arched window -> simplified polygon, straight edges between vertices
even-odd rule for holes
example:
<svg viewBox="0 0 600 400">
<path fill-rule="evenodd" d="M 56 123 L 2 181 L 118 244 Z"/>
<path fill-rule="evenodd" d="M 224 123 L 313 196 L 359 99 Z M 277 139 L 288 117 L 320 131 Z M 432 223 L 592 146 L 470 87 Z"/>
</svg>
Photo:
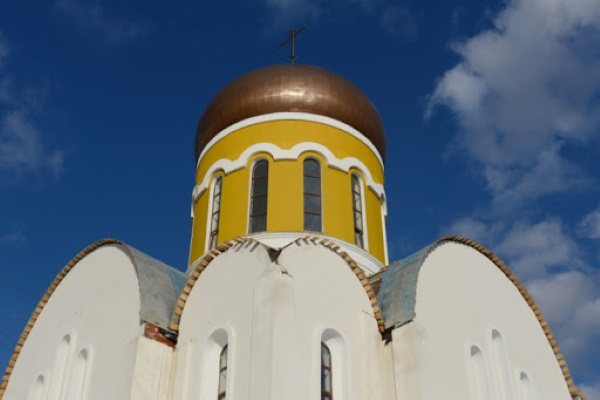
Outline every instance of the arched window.
<svg viewBox="0 0 600 400">
<path fill-rule="evenodd" d="M 497 329 L 492 329 L 491 333 L 492 357 L 492 364 L 495 377 L 499 383 L 498 388 L 500 392 L 498 398 L 507 400 L 516 398 L 514 391 L 510 362 L 508 358 L 508 353 L 502 336 Z"/>
<path fill-rule="evenodd" d="M 217 400 L 225 399 L 226 397 L 227 370 L 227 365 L 228 347 L 229 346 L 225 345 L 222 350 L 220 354 L 219 369 L 218 394 Z"/>
<path fill-rule="evenodd" d="M 303 168 L 304 206 L 304 230 L 308 231 L 321 232 L 322 230 L 322 216 L 321 193 L 321 171 L 319 162 L 313 158 L 308 158 L 304 160 Z"/>
<path fill-rule="evenodd" d="M 536 394 L 531 381 L 529 377 L 526 372 L 522 371 L 519 374 L 519 383 L 521 394 L 521 398 L 524 400 L 536 400 L 537 398 Z"/>
<path fill-rule="evenodd" d="M 43 400 L 45 396 L 45 380 L 43 375 L 39 375 L 36 380 L 31 390 L 29 398 L 32 400 Z"/>
<path fill-rule="evenodd" d="M 251 203 L 250 214 L 250 224 L 249 233 L 266 231 L 267 221 L 267 200 L 268 178 L 268 164 L 267 160 L 261 159 L 255 163 L 252 172 Z"/>
<path fill-rule="evenodd" d="M 56 352 L 54 365 L 51 377 L 50 390 L 48 398 L 53 400 L 61 398 L 66 385 L 67 371 L 67 367 L 71 353 L 72 343 L 71 336 L 68 334 L 64 336 L 59 344 Z"/>
<path fill-rule="evenodd" d="M 483 353 L 479 347 L 475 346 L 471 346 L 470 351 L 470 362 L 472 389 L 472 395 L 474 400 L 484 400 L 492 398 L 490 381 L 485 359 Z"/>
<path fill-rule="evenodd" d="M 321 400 L 329 399 L 328 400 L 333 399 L 332 382 L 332 364 L 331 353 L 328 347 L 322 341 L 321 346 Z"/>
<path fill-rule="evenodd" d="M 213 185 L 212 198 L 211 213 L 210 226 L 209 249 L 215 247 L 218 242 L 219 225 L 220 217 L 220 212 L 222 185 L 222 176 L 218 176 L 215 180 Z"/>
<path fill-rule="evenodd" d="M 360 179 L 357 174 L 351 174 L 351 180 L 352 198 L 353 206 L 354 228 L 354 232 L 355 244 L 360 247 L 364 249 L 364 235 L 363 216 L 362 193 Z"/>
<path fill-rule="evenodd" d="M 72 366 L 68 391 L 67 399 L 79 400 L 85 398 L 85 387 L 88 365 L 89 353 L 87 349 L 82 349 L 78 354 Z"/>
</svg>

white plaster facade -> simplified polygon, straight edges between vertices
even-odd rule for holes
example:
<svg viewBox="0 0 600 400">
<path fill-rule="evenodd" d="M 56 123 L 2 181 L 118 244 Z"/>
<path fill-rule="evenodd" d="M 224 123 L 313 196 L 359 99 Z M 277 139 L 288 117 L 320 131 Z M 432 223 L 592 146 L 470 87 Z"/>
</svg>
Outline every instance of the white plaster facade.
<svg viewBox="0 0 600 400">
<path fill-rule="evenodd" d="M 136 276 L 130 260 L 123 251 L 113 246 L 105 246 L 88 255 L 66 276 L 45 305 L 20 352 L 6 392 L 3 398 L 7 400 L 96 399 L 129 399 L 140 330 L 139 314 L 140 302 Z M 77 357 L 83 350 L 88 352 L 87 364 L 80 393 L 72 393 L 71 387 L 77 383 Z"/>
<path fill-rule="evenodd" d="M 416 289 L 417 294 L 414 320 L 392 331 L 392 342 L 396 375 L 397 399 L 513 399 L 571 399 L 569 391 L 555 355 L 533 311 L 516 287 L 492 262 L 479 252 L 461 244 L 448 242 L 435 249 L 425 260 L 421 268 Z M 526 374 L 532 382 L 529 388 L 524 387 L 520 374 Z M 529 395 L 524 395 L 524 390 L 529 390 Z"/>
<path fill-rule="evenodd" d="M 277 250 L 253 240 L 241 240 L 207 256 L 204 264 L 184 274 L 164 269 L 159 276 L 151 259 L 117 243 L 100 246 L 75 263 L 41 307 L 10 374 L 3 399 L 59 400 L 66 399 L 205 400 L 218 399 L 219 355 L 227 344 L 226 398 L 252 400 L 283 399 L 320 399 L 320 354 L 322 341 L 329 347 L 332 357 L 333 399 L 378 399 L 567 400 L 573 398 L 556 356 L 535 313 L 515 285 L 484 253 L 463 244 L 446 241 L 435 246 L 422 257 L 391 265 L 369 279 L 353 263 L 352 258 L 332 241 L 297 240 Z M 170 324 L 154 311 L 163 303 L 175 310 Z M 167 271 L 175 285 L 148 283 L 160 281 Z M 380 315 L 377 303 L 382 307 L 385 330 L 379 329 Z M 148 334 L 150 326 L 159 334 Z"/>
<path fill-rule="evenodd" d="M 335 364 L 333 377 L 334 392 L 344 399 L 385 399 L 391 388 L 391 375 L 383 356 L 385 347 L 378 330 L 370 301 L 361 284 L 343 259 L 328 249 L 320 246 L 292 244 L 284 250 L 276 261 L 272 262 L 266 249 L 260 245 L 246 246 L 240 245 L 218 257 L 206 268 L 192 289 L 181 317 L 177 350 L 178 360 L 187 360 L 178 365 L 175 399 L 217 399 L 216 374 L 220 349 L 227 342 L 230 356 L 227 383 L 228 398 L 261 399 L 317 399 L 320 395 L 320 342 L 329 342 Z"/>
</svg>

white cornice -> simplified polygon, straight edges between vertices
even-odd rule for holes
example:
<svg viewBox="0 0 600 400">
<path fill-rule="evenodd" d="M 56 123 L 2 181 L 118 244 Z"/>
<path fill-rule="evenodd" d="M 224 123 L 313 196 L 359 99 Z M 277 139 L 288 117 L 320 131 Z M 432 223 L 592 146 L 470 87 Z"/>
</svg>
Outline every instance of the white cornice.
<svg viewBox="0 0 600 400">
<path fill-rule="evenodd" d="M 335 168 L 344 172 L 349 172 L 351 168 L 355 168 L 362 173 L 367 185 L 382 201 L 385 205 L 385 194 L 383 185 L 374 180 L 370 171 L 362 161 L 353 157 L 347 157 L 343 159 L 339 159 L 326 147 L 320 144 L 312 142 L 305 142 L 294 145 L 291 149 L 282 149 L 271 143 L 261 143 L 255 144 L 247 148 L 236 160 L 224 159 L 219 159 L 210 166 L 204 175 L 202 182 L 194 187 L 193 192 L 194 203 L 207 188 L 213 175 L 218 171 L 222 171 L 226 174 L 246 167 L 250 158 L 255 154 L 260 153 L 266 153 L 272 156 L 274 160 L 297 160 L 301 154 L 307 151 L 312 151 L 317 153 L 324 157 L 330 167 Z"/>
<path fill-rule="evenodd" d="M 351 126 L 333 118 L 315 114 L 300 112 L 277 112 L 248 118 L 233 124 L 222 130 L 209 141 L 204 147 L 197 161 L 197 166 L 206 153 L 218 142 L 231 133 L 245 127 L 256 124 L 265 122 L 283 120 L 298 120 L 315 122 L 331 126 L 342 130 L 358 139 L 367 146 L 371 150 L 378 160 L 383 170 L 384 164 L 381 155 L 373 144 L 367 137 Z"/>
</svg>

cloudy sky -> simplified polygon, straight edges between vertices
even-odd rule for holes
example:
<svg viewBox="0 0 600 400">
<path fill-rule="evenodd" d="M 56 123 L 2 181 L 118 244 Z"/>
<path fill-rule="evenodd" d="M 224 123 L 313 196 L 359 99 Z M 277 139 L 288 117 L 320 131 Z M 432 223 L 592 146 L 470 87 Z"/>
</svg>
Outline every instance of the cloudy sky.
<svg viewBox="0 0 600 400">
<path fill-rule="evenodd" d="M 0 298 L 0 364 L 5 365 L 23 325 L 52 278 L 77 251 L 101 237 L 116 237 L 176 267 L 185 268 L 190 229 L 189 208 L 194 169 L 193 135 L 200 113 L 217 90 L 231 79 L 254 68 L 286 61 L 286 50 L 276 49 L 290 27 L 306 23 L 309 29 L 298 39 L 298 62 L 323 66 L 353 81 L 371 97 L 385 121 L 389 152 L 386 169 L 389 210 L 388 232 L 392 258 L 402 258 L 449 232 L 472 237 L 496 251 L 528 286 L 550 322 L 578 382 L 592 399 L 600 398 L 600 222 L 600 2 L 596 0 L 431 1 L 353 0 L 251 0 L 213 2 L 155 1 L 61 0 L 46 2 L 23 0 L 3 3 L 0 17 L 0 266 L 4 278 Z"/>
</svg>

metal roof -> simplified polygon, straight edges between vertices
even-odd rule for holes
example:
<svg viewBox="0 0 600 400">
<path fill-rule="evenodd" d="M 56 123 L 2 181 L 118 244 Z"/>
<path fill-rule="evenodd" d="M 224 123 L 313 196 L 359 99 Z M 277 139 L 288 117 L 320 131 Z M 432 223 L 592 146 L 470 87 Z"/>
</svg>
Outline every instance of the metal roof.
<svg viewBox="0 0 600 400">
<path fill-rule="evenodd" d="M 186 275 L 182 272 L 128 245 L 123 244 L 135 267 L 139 283 L 140 297 L 140 320 L 154 324 L 167 330 L 170 322 L 171 315 L 178 297 L 186 281 Z"/>
<path fill-rule="evenodd" d="M 382 311 L 386 329 L 398 327 L 414 319 L 415 313 L 417 282 L 421 266 L 426 258 L 433 248 L 437 246 L 438 242 L 434 243 L 403 259 L 395 261 L 389 264 L 383 272 L 372 277 L 371 280 L 374 285 L 380 285 L 377 297 L 378 303 Z"/>
</svg>

